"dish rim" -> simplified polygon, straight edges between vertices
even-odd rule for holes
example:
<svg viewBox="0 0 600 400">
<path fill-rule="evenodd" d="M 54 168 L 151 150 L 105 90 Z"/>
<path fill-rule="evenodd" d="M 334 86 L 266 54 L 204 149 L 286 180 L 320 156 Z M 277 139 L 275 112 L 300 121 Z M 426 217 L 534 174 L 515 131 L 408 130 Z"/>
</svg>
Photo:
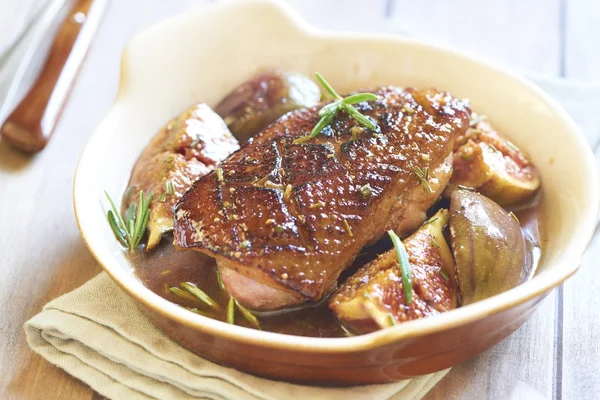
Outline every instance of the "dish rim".
<svg viewBox="0 0 600 400">
<path fill-rule="evenodd" d="M 167 318 L 193 329 L 241 343 L 276 349 L 325 353 L 343 353 L 363 351 L 408 339 L 449 330 L 504 311 L 546 294 L 559 285 L 578 270 L 584 252 L 592 237 L 599 212 L 599 179 L 591 149 L 577 125 L 564 109 L 548 94 L 531 82 L 505 68 L 497 66 L 486 60 L 453 48 L 413 38 L 399 37 L 383 33 L 367 33 L 333 32 L 319 29 L 311 25 L 296 13 L 290 5 L 273 0 L 226 0 L 215 4 L 205 5 L 167 19 L 141 31 L 128 42 L 122 54 L 119 87 L 115 101 L 85 145 L 78 162 L 73 185 L 73 205 L 78 228 L 87 247 L 106 273 L 127 293 L 145 306 Z M 595 201 L 595 205 L 590 205 L 588 213 L 581 217 L 587 222 L 579 236 L 586 240 L 571 245 L 573 256 L 553 266 L 551 271 L 542 274 L 510 290 L 482 301 L 446 312 L 431 318 L 415 320 L 364 335 L 339 338 L 322 338 L 298 336 L 257 330 L 229 324 L 190 312 L 150 291 L 140 293 L 130 288 L 119 270 L 102 261 L 87 238 L 79 218 L 77 193 L 81 161 L 90 150 L 90 142 L 99 133 L 104 120 L 113 112 L 126 92 L 125 88 L 127 79 L 124 66 L 127 62 L 129 50 L 141 38 L 148 33 L 188 19 L 192 19 L 210 9 L 238 6 L 240 4 L 257 4 L 275 7 L 286 16 L 288 24 L 309 36 L 325 39 L 370 40 L 418 46 L 445 53 L 479 65 L 510 78 L 535 95 L 555 112 L 582 151 L 584 166 L 593 168 L 594 181 L 589 190 L 588 198 Z"/>
</svg>

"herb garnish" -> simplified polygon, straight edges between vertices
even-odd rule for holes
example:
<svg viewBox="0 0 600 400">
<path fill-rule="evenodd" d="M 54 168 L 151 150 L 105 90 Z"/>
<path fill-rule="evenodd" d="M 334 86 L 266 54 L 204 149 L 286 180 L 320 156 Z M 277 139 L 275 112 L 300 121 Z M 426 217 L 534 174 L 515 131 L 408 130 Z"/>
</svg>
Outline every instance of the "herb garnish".
<svg viewBox="0 0 600 400">
<path fill-rule="evenodd" d="M 185 291 L 178 287 L 171 287 L 167 290 L 171 293 L 192 302 L 197 302 L 198 299 L 194 296 L 186 291 Z"/>
<path fill-rule="evenodd" d="M 354 119 L 362 126 L 371 130 L 376 130 L 378 126 L 375 122 L 362 114 L 352 105 L 354 104 L 366 101 L 373 101 L 378 99 L 377 95 L 370 93 L 357 93 L 344 98 L 338 94 L 319 72 L 316 72 L 315 75 L 317 79 L 321 84 L 335 99 L 333 103 L 328 104 L 321 108 L 317 115 L 321 118 L 308 136 L 300 137 L 293 142 L 298 143 L 302 143 L 317 136 L 321 131 L 331 123 L 336 114 L 340 111 L 346 112 L 350 117 Z"/>
<path fill-rule="evenodd" d="M 413 294 L 411 273 L 410 269 L 410 265 L 408 255 L 404 246 L 400 239 L 393 230 L 389 230 L 388 233 L 394 245 L 400 267 L 400 269 L 403 287 L 407 304 L 411 304 Z"/>
<path fill-rule="evenodd" d="M 212 308 L 216 310 L 220 308 L 216 302 L 196 285 L 190 282 L 180 282 L 180 286 L 188 292 Z"/>
<path fill-rule="evenodd" d="M 168 195 L 173 195 L 175 192 L 174 186 L 172 181 L 170 180 L 166 180 L 165 183 L 165 193 Z"/>
<path fill-rule="evenodd" d="M 418 166 L 416 166 L 412 168 L 413 173 L 416 175 L 420 182 L 426 194 L 431 194 L 434 192 L 433 191 L 429 183 L 429 169 L 428 167 L 422 168 Z"/>
<path fill-rule="evenodd" d="M 215 171 L 217 178 L 219 182 L 223 182 L 223 170 L 220 168 L 216 168 Z"/>
<path fill-rule="evenodd" d="M 321 201 L 319 201 L 309 206 L 310 209 L 321 208 L 325 207 L 325 203 Z"/>
<path fill-rule="evenodd" d="M 247 309 L 241 305 L 238 301 L 234 299 L 235 304 L 241 313 L 245 318 L 247 320 L 258 329 L 260 330 L 262 329 L 260 324 L 257 318 Z"/>
<path fill-rule="evenodd" d="M 227 308 L 227 323 L 231 324 L 235 324 L 235 299 L 232 297 L 230 297 Z"/>
<path fill-rule="evenodd" d="M 221 278 L 220 272 L 218 268 L 216 268 L 216 274 L 218 285 L 220 290 L 222 290 L 224 289 L 224 285 Z"/>
<path fill-rule="evenodd" d="M 360 187 L 360 190 L 359 188 L 362 197 L 365 198 L 369 198 L 372 194 L 372 189 L 369 183 L 366 184 Z"/>
<path fill-rule="evenodd" d="M 346 219 L 343 220 L 345 231 L 346 229 L 347 234 L 351 237 L 353 237 L 353 232 L 350 225 Z"/>
<path fill-rule="evenodd" d="M 121 245 L 131 251 L 138 247 L 145 232 L 149 217 L 150 211 L 149 206 L 153 196 L 153 192 L 145 197 L 143 191 L 139 192 L 140 198 L 138 204 L 132 203 L 126 213 L 125 220 L 123 220 L 114 203 L 106 191 L 105 194 L 110 204 L 111 208 L 107 213 L 107 218 L 110 226 L 115 236 Z"/>
<path fill-rule="evenodd" d="M 448 273 L 442 268 L 441 267 L 439 271 L 440 274 L 446 281 L 450 280 L 450 277 Z"/>
</svg>

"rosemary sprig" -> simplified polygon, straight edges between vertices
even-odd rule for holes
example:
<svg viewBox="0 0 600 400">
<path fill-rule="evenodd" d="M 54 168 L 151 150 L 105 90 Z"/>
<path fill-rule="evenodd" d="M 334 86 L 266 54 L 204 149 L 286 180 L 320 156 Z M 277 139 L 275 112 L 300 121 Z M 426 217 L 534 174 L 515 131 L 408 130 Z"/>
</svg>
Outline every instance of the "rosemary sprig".
<svg viewBox="0 0 600 400">
<path fill-rule="evenodd" d="M 107 213 L 107 219 L 112 230 L 119 243 L 127 249 L 131 251 L 138 247 L 145 232 L 149 217 L 150 211 L 149 206 L 153 196 L 153 192 L 145 197 L 143 191 L 140 191 L 140 198 L 138 204 L 132 203 L 125 215 L 125 221 L 121 216 L 115 204 L 106 191 L 105 195 L 107 198 L 111 208 Z"/>
<path fill-rule="evenodd" d="M 222 281 L 220 273 L 218 268 L 216 268 L 216 274 L 218 285 L 220 290 L 222 290 L 224 289 L 224 285 Z"/>
<path fill-rule="evenodd" d="M 388 233 L 394 245 L 400 267 L 400 269 L 403 287 L 407 304 L 411 304 L 413 294 L 411 273 L 410 269 L 410 265 L 408 255 L 404 246 L 400 239 L 393 230 L 389 230 Z"/>
<path fill-rule="evenodd" d="M 442 277 L 447 281 L 451 280 L 450 279 L 450 275 L 442 268 L 440 268 L 439 272 Z"/>
<path fill-rule="evenodd" d="M 168 195 L 173 195 L 175 192 L 174 186 L 172 181 L 170 180 L 166 180 L 165 183 L 165 193 Z"/>
<path fill-rule="evenodd" d="M 198 299 L 194 296 L 186 291 L 185 291 L 178 287 L 169 287 L 168 290 L 171 293 L 177 296 L 192 302 L 197 302 Z"/>
<path fill-rule="evenodd" d="M 260 324 L 257 318 L 247 309 L 243 306 L 236 300 L 234 299 L 235 304 L 239 310 L 246 320 L 247 320 L 258 329 L 260 330 L 262 329 Z"/>
<path fill-rule="evenodd" d="M 362 93 L 354 94 L 344 98 L 338 94 L 319 72 L 316 72 L 315 75 L 317 79 L 321 84 L 334 98 L 334 102 L 326 105 L 319 110 L 318 116 L 321 117 L 309 135 L 296 139 L 295 143 L 301 143 L 305 142 L 309 139 L 314 138 L 326 127 L 331 123 L 336 114 L 340 111 L 346 112 L 350 117 L 354 119 L 362 126 L 373 131 L 377 129 L 377 123 L 360 113 L 352 104 L 377 100 L 377 95 L 370 93 Z"/>
<path fill-rule="evenodd" d="M 227 308 L 227 312 L 226 317 L 227 323 L 231 324 L 235 324 L 235 299 L 232 297 L 230 297 Z"/>
<path fill-rule="evenodd" d="M 414 166 L 412 170 L 419 180 L 426 194 L 430 194 L 434 193 L 429 183 L 429 169 L 428 167 L 422 168 L 418 166 Z"/>
<path fill-rule="evenodd" d="M 196 285 L 190 282 L 180 282 L 180 286 L 188 292 L 215 310 L 219 310 L 220 308 L 217 302 L 216 302 Z"/>
<path fill-rule="evenodd" d="M 372 194 L 372 189 L 369 183 L 366 184 L 360 187 L 360 193 L 363 198 L 369 198 Z"/>
</svg>

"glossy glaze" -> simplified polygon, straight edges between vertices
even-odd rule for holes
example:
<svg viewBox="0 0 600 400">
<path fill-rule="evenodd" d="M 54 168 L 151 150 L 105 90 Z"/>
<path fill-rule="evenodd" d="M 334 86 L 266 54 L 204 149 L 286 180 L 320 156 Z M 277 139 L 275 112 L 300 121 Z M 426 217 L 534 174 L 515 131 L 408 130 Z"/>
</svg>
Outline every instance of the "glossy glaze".
<svg viewBox="0 0 600 400">
<path fill-rule="evenodd" d="M 443 165 L 451 153 L 455 138 L 466 130 L 471 112 L 466 103 L 448 93 L 434 89 L 401 89 L 393 87 L 380 87 L 372 90 L 380 99 L 358 104 L 357 109 L 378 123 L 378 129 L 371 131 L 364 128 L 342 111 L 319 136 L 307 141 L 297 141 L 309 134 L 319 119 L 318 108 L 302 109 L 289 113 L 265 129 L 219 166 L 217 170 L 197 180 L 175 208 L 175 242 L 178 247 L 194 249 L 216 257 L 226 289 L 239 301 L 254 309 L 267 310 L 319 300 L 334 288 L 341 272 L 350 265 L 364 246 L 379 240 L 388 229 L 395 229 L 399 234 L 412 232 L 424 221 L 426 211 L 438 197 L 426 192 L 413 170 L 418 167 L 445 177 L 435 181 L 447 182 Z M 371 189 L 370 195 L 364 196 L 359 189 L 367 184 Z"/>
</svg>

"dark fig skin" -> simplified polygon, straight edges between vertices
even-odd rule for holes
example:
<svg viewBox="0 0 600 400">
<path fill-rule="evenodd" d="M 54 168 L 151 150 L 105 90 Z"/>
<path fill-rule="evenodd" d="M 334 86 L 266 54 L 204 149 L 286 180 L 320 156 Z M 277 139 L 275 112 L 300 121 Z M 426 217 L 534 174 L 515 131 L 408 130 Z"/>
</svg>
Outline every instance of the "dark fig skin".
<svg viewBox="0 0 600 400">
<path fill-rule="evenodd" d="M 528 259 L 523 235 L 517 220 L 491 199 L 473 191 L 465 190 L 457 190 L 451 195 L 450 212 L 450 228 L 451 242 L 456 265 L 456 273 L 462 305 L 467 305 L 506 291 L 522 283 L 528 275 Z"/>
<path fill-rule="evenodd" d="M 224 97 L 215 108 L 215 112 L 221 116 L 235 137 L 242 143 L 246 141 L 274 121 L 286 113 L 299 108 L 316 106 L 322 97 L 317 85 L 306 76 L 277 69 L 270 69 L 254 76 L 237 87 Z"/>
</svg>

